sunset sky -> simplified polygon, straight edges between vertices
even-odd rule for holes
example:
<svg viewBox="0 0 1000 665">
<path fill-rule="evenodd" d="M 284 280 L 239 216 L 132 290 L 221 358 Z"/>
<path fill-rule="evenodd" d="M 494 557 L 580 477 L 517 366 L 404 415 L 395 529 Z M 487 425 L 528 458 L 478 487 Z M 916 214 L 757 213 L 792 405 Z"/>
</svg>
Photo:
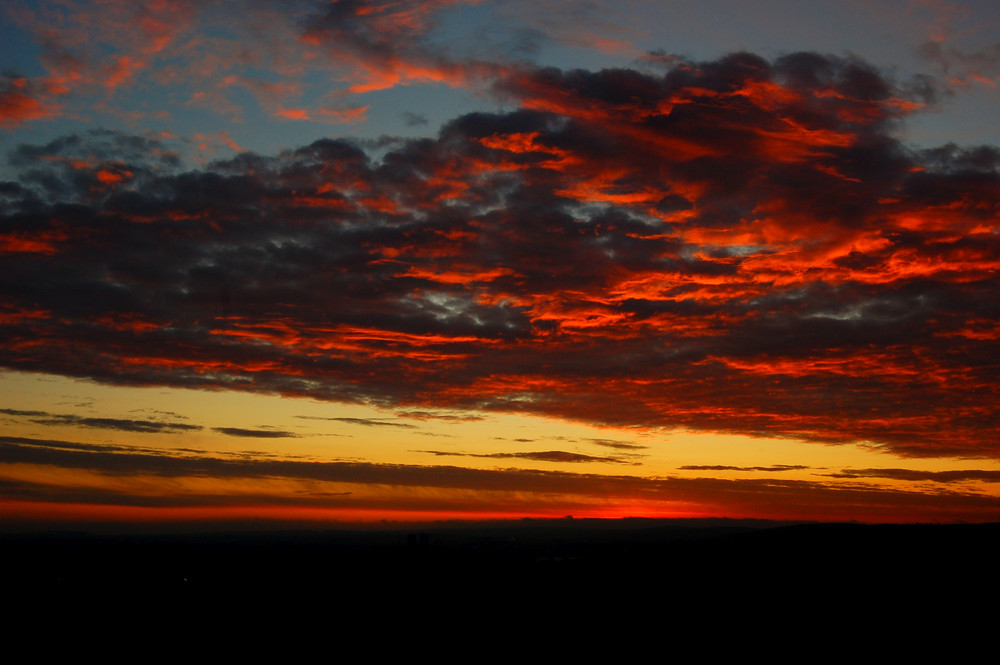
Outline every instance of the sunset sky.
<svg viewBox="0 0 1000 665">
<path fill-rule="evenodd" d="M 1000 503 L 1000 9 L 996 3 L 903 0 L 714 2 L 262 0 L 9 0 L 0 15 L 0 525 L 16 529 L 66 523 L 323 525 L 362 522 L 539 517 L 716 517 L 903 522 L 999 521 Z"/>
</svg>

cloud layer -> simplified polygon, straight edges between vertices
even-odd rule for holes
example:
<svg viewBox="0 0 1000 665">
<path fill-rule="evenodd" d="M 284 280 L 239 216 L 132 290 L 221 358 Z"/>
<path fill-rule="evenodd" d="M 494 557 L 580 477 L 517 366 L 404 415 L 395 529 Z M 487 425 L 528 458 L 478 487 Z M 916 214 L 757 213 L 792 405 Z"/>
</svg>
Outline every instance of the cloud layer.
<svg viewBox="0 0 1000 665">
<path fill-rule="evenodd" d="M 906 117 L 934 98 L 931 88 L 895 83 L 864 62 L 803 52 L 770 60 L 742 52 L 710 63 L 660 58 L 662 69 L 564 70 L 512 66 L 494 74 L 494 91 L 518 103 L 515 112 L 458 116 L 433 139 L 356 142 L 326 139 L 273 157 L 249 153 L 186 171 L 166 140 L 103 131 L 17 148 L 10 158 L 19 180 L 0 183 L 0 334 L 3 366 L 127 384 L 228 388 L 407 408 L 471 408 L 529 412 L 615 425 L 687 428 L 803 438 L 826 442 L 866 441 L 905 455 L 1000 455 L 996 382 L 1000 312 L 998 215 L 1000 151 L 990 146 L 911 151 L 895 137 Z"/>
<path fill-rule="evenodd" d="M 494 516 L 529 511 L 539 514 L 560 515 L 599 507 L 606 514 L 617 505 L 629 515 L 639 506 L 656 506 L 667 511 L 794 519 L 836 519 L 899 520 L 917 516 L 939 520 L 981 519 L 996 512 L 999 499 L 962 487 L 961 480 L 978 479 L 997 482 L 996 475 L 973 470 L 953 472 L 944 477 L 915 473 L 938 486 L 922 491 L 817 481 L 764 478 L 728 480 L 716 478 L 655 478 L 522 469 L 476 469 L 453 466 L 426 466 L 284 459 L 272 459 L 256 454 L 228 456 L 0 436 L 0 452 L 6 461 L 29 467 L 41 465 L 58 467 L 63 475 L 77 472 L 84 481 L 77 484 L 55 483 L 50 475 L 3 478 L 0 488 L 13 515 L 21 505 L 40 500 L 157 509 L 193 507 L 208 511 L 243 507 L 292 509 L 434 511 Z M 844 471 L 851 478 L 906 476 L 900 469 Z M 958 483 L 953 489 L 940 486 L 947 483 Z"/>
<path fill-rule="evenodd" d="M 253 99 L 250 112 L 284 120 L 350 123 L 364 120 L 368 107 L 356 102 L 355 95 L 415 83 L 440 83 L 457 86 L 497 66 L 450 57 L 430 40 L 443 12 L 478 4 L 461 0 L 383 2 L 368 0 L 346 0 L 332 3 L 321 0 L 215 0 L 207 2 L 164 0 L 154 3 L 133 3 L 122 0 L 41 2 L 14 0 L 3 8 L 3 17 L 33 36 L 43 73 L 30 78 L 11 73 L 0 80 L 0 129 L 17 127 L 28 121 L 84 109 L 113 114 L 127 121 L 149 121 L 165 116 L 164 104 L 175 112 L 184 107 L 206 109 L 234 121 L 244 120 L 246 97 Z M 321 76 L 325 91 L 317 94 L 311 83 Z M 136 90 L 143 90 L 138 99 L 129 95 Z"/>
</svg>

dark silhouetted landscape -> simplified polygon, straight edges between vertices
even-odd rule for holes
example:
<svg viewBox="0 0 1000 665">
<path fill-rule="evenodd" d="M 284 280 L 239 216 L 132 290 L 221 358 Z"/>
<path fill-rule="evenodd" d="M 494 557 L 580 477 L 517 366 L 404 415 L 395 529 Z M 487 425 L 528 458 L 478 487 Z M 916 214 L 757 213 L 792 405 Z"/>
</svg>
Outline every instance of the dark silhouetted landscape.
<svg viewBox="0 0 1000 665">
<path fill-rule="evenodd" d="M 349 611 L 355 618 L 369 611 L 397 619 L 417 611 L 414 620 L 426 621 L 423 611 L 468 617 L 467 612 L 500 613 L 512 607 L 525 616 L 552 613 L 555 618 L 613 608 L 637 610 L 652 602 L 655 616 L 691 616 L 690 612 L 731 613 L 791 612 L 794 607 L 812 607 L 824 614 L 850 599 L 880 598 L 883 606 L 899 609 L 946 603 L 972 589 L 988 597 L 1000 590 L 996 570 L 1000 524 L 934 525 L 892 525 L 783 523 L 737 520 L 598 520 L 562 519 L 473 524 L 444 524 L 367 530 L 142 534 L 52 532 L 2 535 L 8 598 L 42 599 L 65 608 L 95 597 L 137 609 L 181 608 L 193 616 L 216 612 L 301 610 L 307 600 Z M 876 608 L 855 605 L 851 611 L 865 616 Z"/>
</svg>

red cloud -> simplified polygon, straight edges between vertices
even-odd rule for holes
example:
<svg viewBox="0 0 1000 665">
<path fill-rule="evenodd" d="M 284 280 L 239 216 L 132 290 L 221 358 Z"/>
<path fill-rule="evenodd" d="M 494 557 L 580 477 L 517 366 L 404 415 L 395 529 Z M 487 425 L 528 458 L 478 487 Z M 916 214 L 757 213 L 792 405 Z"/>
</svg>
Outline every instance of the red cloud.
<svg viewBox="0 0 1000 665">
<path fill-rule="evenodd" d="M 349 141 L 322 141 L 272 158 L 244 153 L 183 174 L 155 161 L 163 146 L 118 136 L 95 148 L 78 139 L 16 151 L 22 181 L 10 189 L 1 232 L 12 252 L 3 267 L 10 312 L 47 312 L 45 317 L 15 316 L 3 322 L 7 366 L 125 383 L 220 387 L 400 405 L 523 411 L 602 423 L 793 436 L 834 443 L 863 441 L 909 455 L 994 455 L 1000 448 L 995 381 L 1000 153 L 991 148 L 910 151 L 892 134 L 900 118 L 899 90 L 863 63 L 799 53 L 772 61 L 741 53 L 713 63 L 677 63 L 669 72 L 517 70 L 497 85 L 529 107 L 508 114 L 468 114 L 446 124 L 438 138 L 390 142 L 376 159 Z"/>
<path fill-rule="evenodd" d="M 0 128 L 11 129 L 25 122 L 53 116 L 59 108 L 39 98 L 38 90 L 24 77 L 8 77 L 0 82 Z"/>
</svg>

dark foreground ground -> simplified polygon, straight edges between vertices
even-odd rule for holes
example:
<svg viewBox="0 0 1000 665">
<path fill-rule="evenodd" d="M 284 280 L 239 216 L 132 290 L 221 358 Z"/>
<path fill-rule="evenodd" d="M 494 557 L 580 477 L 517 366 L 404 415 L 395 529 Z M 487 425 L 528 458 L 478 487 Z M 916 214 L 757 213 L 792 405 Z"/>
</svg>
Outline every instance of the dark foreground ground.
<svg viewBox="0 0 1000 665">
<path fill-rule="evenodd" d="M 724 520 L 678 521 L 634 520 L 567 520 L 445 525 L 372 531 L 126 535 L 71 533 L 0 534 L 4 599 L 6 606 L 49 621 L 107 613 L 108 620 L 153 616 L 205 627 L 238 617 L 245 629 L 248 619 L 265 631 L 274 619 L 335 628 L 342 639 L 358 626 L 386 625 L 451 631 L 457 626 L 505 626 L 504 630 L 549 632 L 574 627 L 577 638 L 624 626 L 653 627 L 674 639 L 683 639 L 691 626 L 784 631 L 837 623 L 849 638 L 860 630 L 882 632 L 904 624 L 909 637 L 928 635 L 948 624 L 995 635 L 1000 595 L 1000 524 L 945 525 L 784 524 Z"/>
</svg>

